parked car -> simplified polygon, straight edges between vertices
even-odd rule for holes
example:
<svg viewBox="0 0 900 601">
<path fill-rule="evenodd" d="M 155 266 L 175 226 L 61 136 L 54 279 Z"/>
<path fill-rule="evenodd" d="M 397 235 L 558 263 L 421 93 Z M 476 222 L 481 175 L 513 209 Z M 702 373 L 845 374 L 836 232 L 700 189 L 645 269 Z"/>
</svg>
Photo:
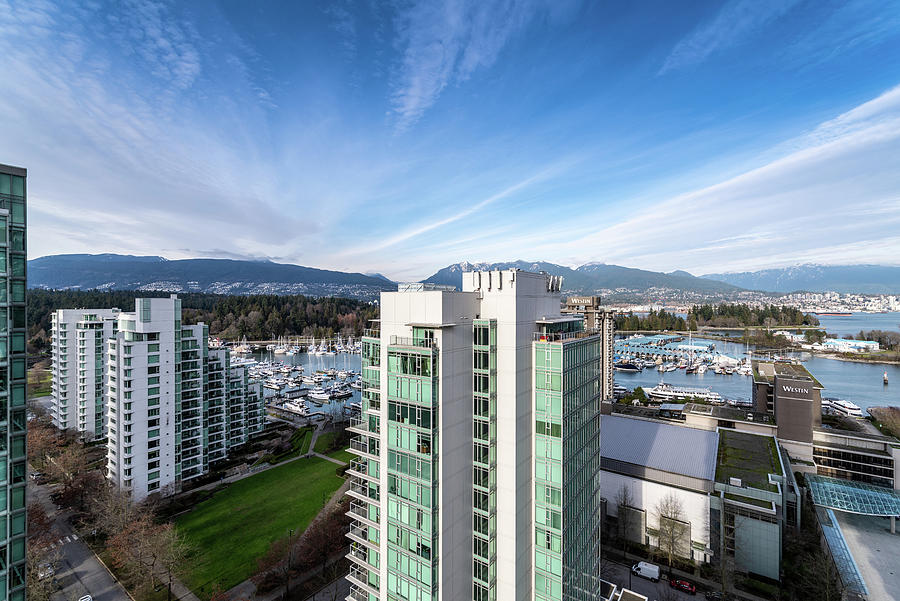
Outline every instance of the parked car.
<svg viewBox="0 0 900 601">
<path fill-rule="evenodd" d="M 649 579 L 654 582 L 658 582 L 660 578 L 660 570 L 659 566 L 645 562 L 640 562 L 632 567 L 632 573 L 638 576 Z"/>
<path fill-rule="evenodd" d="M 93 601 L 93 599 L 91 595 L 84 595 L 77 600 L 80 601 Z"/>
<path fill-rule="evenodd" d="M 43 474 L 39 472 L 31 472 L 29 475 L 32 480 L 36 481 L 44 476 L 43 475 Z"/>
<path fill-rule="evenodd" d="M 686 580 L 682 579 L 670 579 L 669 583 L 671 587 L 688 593 L 692 595 L 696 594 L 696 586 L 692 583 Z"/>
<path fill-rule="evenodd" d="M 55 570 L 51 563 L 43 563 L 38 568 L 38 579 L 41 580 L 55 576 Z"/>
</svg>

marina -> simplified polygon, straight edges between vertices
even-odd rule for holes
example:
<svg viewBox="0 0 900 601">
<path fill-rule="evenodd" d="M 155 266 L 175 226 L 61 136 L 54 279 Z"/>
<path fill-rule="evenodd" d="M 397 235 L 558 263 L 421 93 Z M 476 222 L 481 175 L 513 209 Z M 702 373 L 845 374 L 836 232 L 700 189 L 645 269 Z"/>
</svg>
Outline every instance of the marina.
<svg viewBox="0 0 900 601">
<path fill-rule="evenodd" d="M 900 405 L 900 388 L 884 384 L 885 374 L 889 382 L 900 382 L 900 366 L 836 360 L 803 352 L 783 354 L 783 358 L 801 360 L 804 365 L 824 386 L 823 397 L 846 400 L 860 407 L 864 416 L 866 408 L 874 406 Z M 631 389 L 640 386 L 646 390 L 663 383 L 678 387 L 709 389 L 727 400 L 750 401 L 752 392 L 752 377 L 740 376 L 738 369 L 721 373 L 710 370 L 689 372 L 687 368 L 679 369 L 678 362 L 671 361 L 663 362 L 664 370 L 660 371 L 654 360 L 652 367 L 648 366 L 633 372 L 616 370 L 614 374 L 615 384 Z M 718 340 L 714 342 L 719 356 L 727 356 L 743 365 L 751 357 L 761 358 L 774 357 L 769 354 L 754 356 L 754 346 Z"/>
<path fill-rule="evenodd" d="M 268 405 L 298 416 L 310 419 L 319 419 L 327 416 L 338 420 L 349 414 L 360 411 L 360 377 L 361 359 L 354 344 L 344 344 L 339 352 L 334 345 L 318 344 L 302 350 L 291 345 L 273 346 L 239 354 L 232 353 L 232 361 L 246 361 L 250 366 L 250 375 L 263 381 L 264 395 Z"/>
</svg>

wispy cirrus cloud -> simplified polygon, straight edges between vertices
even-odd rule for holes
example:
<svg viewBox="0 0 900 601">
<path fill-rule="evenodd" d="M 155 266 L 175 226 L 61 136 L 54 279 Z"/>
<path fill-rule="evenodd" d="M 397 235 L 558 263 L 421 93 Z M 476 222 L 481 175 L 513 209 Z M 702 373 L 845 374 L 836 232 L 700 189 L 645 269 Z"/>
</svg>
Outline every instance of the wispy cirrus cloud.
<svg viewBox="0 0 900 601">
<path fill-rule="evenodd" d="M 702 62 L 709 56 L 717 51 L 739 43 L 746 37 L 785 14 L 796 4 L 799 0 L 731 0 L 725 4 L 711 21 L 700 26 L 676 44 L 666 59 L 659 72 L 661 74 Z"/>
<path fill-rule="evenodd" d="M 635 216 L 557 246 L 556 253 L 569 248 L 583 262 L 597 260 L 655 269 L 685 268 L 699 273 L 787 265 L 810 261 L 845 263 L 862 261 L 895 264 L 900 253 L 896 233 L 900 223 L 900 204 L 897 200 L 900 178 L 896 158 L 900 152 L 900 85 L 855 108 L 825 122 L 784 148 L 792 148 L 780 157 L 750 171 L 716 184 L 643 206 Z"/>
<path fill-rule="evenodd" d="M 569 15 L 576 2 L 547 0 L 504 0 L 496 2 L 481 2 L 477 0 L 419 0 L 397 13 L 393 23 L 397 34 L 396 45 L 401 52 L 400 65 L 393 79 L 392 107 L 397 117 L 397 129 L 404 131 L 421 118 L 429 108 L 433 106 L 447 86 L 465 81 L 478 71 L 490 68 L 498 59 L 505 46 L 519 33 L 535 20 L 542 18 L 558 21 Z"/>
</svg>

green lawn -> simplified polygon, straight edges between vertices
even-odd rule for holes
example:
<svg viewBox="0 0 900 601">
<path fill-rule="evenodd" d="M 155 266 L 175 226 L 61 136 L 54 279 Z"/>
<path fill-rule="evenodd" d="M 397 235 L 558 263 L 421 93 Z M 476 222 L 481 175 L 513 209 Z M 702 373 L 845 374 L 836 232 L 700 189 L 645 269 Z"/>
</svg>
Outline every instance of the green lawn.
<svg viewBox="0 0 900 601">
<path fill-rule="evenodd" d="M 28 392 L 30 397 L 41 397 L 51 395 L 51 385 L 52 373 L 42 365 L 41 367 L 36 366 L 28 371 Z"/>
<path fill-rule="evenodd" d="M 356 454 L 351 453 L 343 448 L 328 450 L 333 446 L 333 442 L 338 433 L 336 432 L 327 432 L 319 435 L 314 450 L 315 452 L 329 456 L 348 463 L 353 459 L 356 458 Z"/>
<path fill-rule="evenodd" d="M 192 511 L 176 519 L 176 525 L 195 550 L 187 562 L 186 584 L 201 598 L 209 598 L 213 585 L 218 583 L 222 590 L 227 590 L 251 576 L 256 569 L 256 560 L 264 554 L 273 541 L 288 536 L 289 528 L 304 530 L 322 508 L 324 499 L 330 498 L 344 481 L 335 474 L 335 464 L 319 458 L 308 458 L 294 461 L 236 482 L 195 507 Z"/>
</svg>

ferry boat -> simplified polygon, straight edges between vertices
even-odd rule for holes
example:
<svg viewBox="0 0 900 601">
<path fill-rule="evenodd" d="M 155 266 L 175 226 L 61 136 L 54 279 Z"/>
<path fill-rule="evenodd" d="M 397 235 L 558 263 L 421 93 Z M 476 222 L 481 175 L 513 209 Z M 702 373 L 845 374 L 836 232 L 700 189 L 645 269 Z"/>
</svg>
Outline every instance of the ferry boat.
<svg viewBox="0 0 900 601">
<path fill-rule="evenodd" d="M 681 399 L 699 399 L 706 402 L 717 404 L 722 404 L 723 400 L 720 394 L 708 388 L 699 388 L 677 387 L 665 383 L 661 383 L 656 386 L 645 390 L 651 399 L 666 402 Z"/>
<path fill-rule="evenodd" d="M 847 417 L 862 418 L 862 411 L 859 406 L 851 402 L 845 400 L 822 398 L 822 408 L 830 411 L 836 414 Z"/>
<path fill-rule="evenodd" d="M 853 316 L 852 312 L 814 312 L 815 315 L 820 316 Z"/>
</svg>

